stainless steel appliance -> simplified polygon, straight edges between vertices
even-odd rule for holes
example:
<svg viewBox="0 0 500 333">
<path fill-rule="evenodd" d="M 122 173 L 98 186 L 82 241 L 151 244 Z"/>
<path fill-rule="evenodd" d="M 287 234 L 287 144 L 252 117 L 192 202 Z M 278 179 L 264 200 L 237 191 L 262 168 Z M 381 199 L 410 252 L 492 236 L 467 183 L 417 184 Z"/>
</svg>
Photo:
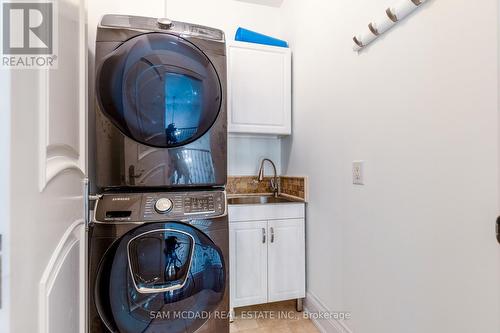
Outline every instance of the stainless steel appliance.
<svg viewBox="0 0 500 333">
<path fill-rule="evenodd" d="M 229 333 L 228 240 L 228 225 L 224 187 L 227 180 L 226 68 L 224 32 L 216 29 L 164 19 L 132 16 L 106 15 L 98 26 L 96 48 L 96 92 L 95 117 L 96 187 L 101 194 L 95 206 L 93 220 L 89 227 L 89 296 L 88 309 L 90 333 L 112 332 L 121 333 L 155 332 L 184 333 Z"/>
<path fill-rule="evenodd" d="M 90 227 L 89 262 L 89 331 L 93 333 L 104 332 L 137 333 L 167 332 L 172 333 L 216 333 L 229 332 L 228 312 L 229 308 L 228 268 L 226 262 L 228 255 L 228 226 L 225 191 L 213 191 L 122 193 L 107 193 L 101 196 L 96 205 L 94 220 Z"/>
<path fill-rule="evenodd" d="M 227 179 L 226 69 L 225 38 L 222 31 L 202 26 L 156 18 L 116 15 L 105 15 L 97 29 L 96 48 L 96 95 L 95 112 L 96 185 L 101 190 L 132 188 L 161 188 L 210 187 L 225 186 Z"/>
</svg>

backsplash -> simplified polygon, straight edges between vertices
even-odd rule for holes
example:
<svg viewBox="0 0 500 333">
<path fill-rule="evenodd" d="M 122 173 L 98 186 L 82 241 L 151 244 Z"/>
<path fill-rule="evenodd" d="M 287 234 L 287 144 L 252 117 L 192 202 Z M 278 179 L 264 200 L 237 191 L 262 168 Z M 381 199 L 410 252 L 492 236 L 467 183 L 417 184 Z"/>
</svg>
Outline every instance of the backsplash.
<svg viewBox="0 0 500 333">
<path fill-rule="evenodd" d="M 228 181 L 226 186 L 226 190 L 228 194 L 265 194 L 272 193 L 270 182 L 271 177 L 265 177 L 264 181 L 259 182 L 257 176 L 228 176 Z"/>
<path fill-rule="evenodd" d="M 226 188 L 228 195 L 245 194 L 272 194 L 272 190 L 270 184 L 271 177 L 265 177 L 264 181 L 259 182 L 257 176 L 229 176 Z M 307 200 L 307 177 L 299 177 L 281 176 L 277 178 L 280 185 L 280 194 L 293 197 L 298 199 Z"/>
<path fill-rule="evenodd" d="M 280 188 L 282 193 L 288 195 L 305 200 L 307 200 L 306 190 L 307 190 L 307 177 L 297 177 L 281 176 L 280 179 Z"/>
</svg>

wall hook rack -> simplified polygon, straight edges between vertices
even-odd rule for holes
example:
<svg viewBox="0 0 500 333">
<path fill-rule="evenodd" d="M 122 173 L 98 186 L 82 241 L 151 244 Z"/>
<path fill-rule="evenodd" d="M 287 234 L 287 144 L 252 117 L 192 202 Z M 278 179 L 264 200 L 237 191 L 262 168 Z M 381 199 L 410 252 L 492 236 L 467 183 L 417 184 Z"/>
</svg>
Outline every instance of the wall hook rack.
<svg viewBox="0 0 500 333">
<path fill-rule="evenodd" d="M 364 48 L 375 40 L 380 36 L 406 17 L 428 0 L 400 0 L 395 6 L 387 8 L 384 15 L 377 20 L 373 21 L 368 24 L 368 29 L 361 34 L 355 35 L 353 38 L 354 43 L 353 50 L 357 52 Z"/>
</svg>

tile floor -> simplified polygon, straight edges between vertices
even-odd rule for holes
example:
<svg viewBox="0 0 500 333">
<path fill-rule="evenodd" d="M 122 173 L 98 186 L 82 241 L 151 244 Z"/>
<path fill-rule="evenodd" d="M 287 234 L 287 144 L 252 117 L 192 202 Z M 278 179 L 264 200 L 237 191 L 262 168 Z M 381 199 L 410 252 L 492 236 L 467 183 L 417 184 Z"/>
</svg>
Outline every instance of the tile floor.
<svg viewBox="0 0 500 333">
<path fill-rule="evenodd" d="M 295 301 L 287 301 L 260 305 L 235 309 L 235 321 L 230 326 L 230 333 L 248 333 L 252 332 L 261 333 L 318 333 L 319 331 L 310 320 L 303 317 L 303 313 L 296 312 L 295 307 Z"/>
</svg>

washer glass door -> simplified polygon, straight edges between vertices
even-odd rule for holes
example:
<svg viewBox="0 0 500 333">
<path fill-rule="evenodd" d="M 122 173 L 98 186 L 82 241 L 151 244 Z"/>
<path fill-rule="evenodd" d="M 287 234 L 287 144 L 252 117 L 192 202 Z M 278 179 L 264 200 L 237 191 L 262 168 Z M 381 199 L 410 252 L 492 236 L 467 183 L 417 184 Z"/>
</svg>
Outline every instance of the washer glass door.
<svg viewBox="0 0 500 333">
<path fill-rule="evenodd" d="M 110 331 L 124 333 L 149 332 L 167 332 L 171 333 L 194 332 L 208 320 L 223 298 L 225 290 L 225 271 L 223 257 L 219 248 L 202 232 L 188 225 L 180 223 L 155 223 L 142 226 L 132 230 L 115 243 L 114 249 L 107 254 L 100 266 L 95 293 L 99 313 Z"/>
<path fill-rule="evenodd" d="M 222 96 L 221 84 L 216 70 L 208 57 L 192 43 L 178 36 L 161 33 L 147 33 L 130 39 L 122 44 L 104 59 L 98 69 L 96 80 L 96 91 L 98 102 L 103 113 L 126 135 L 136 141 L 151 146 L 165 148 L 182 146 L 194 141 L 207 132 L 216 120 L 221 106 Z"/>
</svg>

